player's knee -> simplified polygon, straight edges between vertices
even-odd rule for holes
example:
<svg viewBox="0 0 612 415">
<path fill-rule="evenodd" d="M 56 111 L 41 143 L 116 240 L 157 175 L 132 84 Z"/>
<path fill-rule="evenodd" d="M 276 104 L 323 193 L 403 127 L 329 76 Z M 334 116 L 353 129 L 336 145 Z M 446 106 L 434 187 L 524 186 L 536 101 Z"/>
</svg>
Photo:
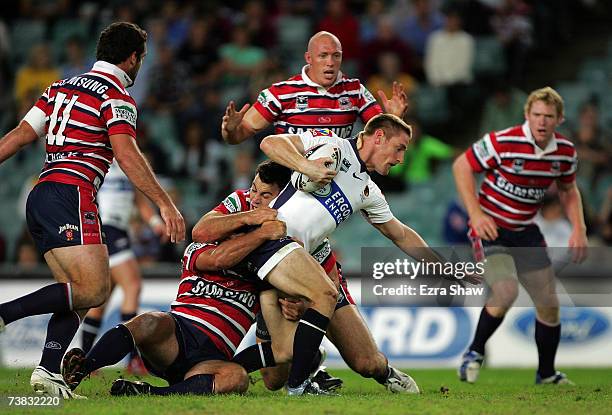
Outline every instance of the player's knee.
<svg viewBox="0 0 612 415">
<path fill-rule="evenodd" d="M 159 317 L 156 312 L 147 312 L 149 313 L 140 314 L 124 324 L 132 334 L 136 345 L 140 345 L 154 334 L 157 329 L 159 322 Z"/>
<path fill-rule="evenodd" d="M 247 391 L 249 382 L 248 376 L 245 370 L 242 366 L 235 364 L 228 364 L 228 365 L 219 370 L 215 375 L 215 393 L 219 394 L 230 393 L 243 393 Z"/>
<path fill-rule="evenodd" d="M 509 309 L 512 305 L 518 296 L 518 283 L 515 281 L 509 281 L 496 286 L 494 293 L 495 300 L 496 304 L 493 304 L 494 306 Z"/>
<path fill-rule="evenodd" d="M 555 325 L 559 323 L 560 319 L 560 313 L 558 305 L 557 307 L 537 307 L 537 316 L 539 320 L 546 324 Z"/>
<path fill-rule="evenodd" d="M 80 304 L 80 308 L 91 308 L 98 307 L 105 303 L 110 295 L 111 290 L 110 281 L 100 283 L 93 286 L 85 286 L 81 284 L 77 287 L 73 287 L 73 296 L 78 296 L 78 303 Z"/>
<path fill-rule="evenodd" d="M 293 348 L 291 344 L 287 343 L 276 342 L 272 341 L 272 350 L 275 362 L 278 364 L 281 363 L 286 363 L 291 361 L 293 356 Z"/>
</svg>

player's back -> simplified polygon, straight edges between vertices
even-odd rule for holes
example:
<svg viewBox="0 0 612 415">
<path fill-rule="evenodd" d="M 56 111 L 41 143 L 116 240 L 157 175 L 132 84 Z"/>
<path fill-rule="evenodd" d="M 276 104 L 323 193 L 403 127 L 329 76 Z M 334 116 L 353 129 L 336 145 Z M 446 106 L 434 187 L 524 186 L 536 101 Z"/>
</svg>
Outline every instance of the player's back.
<svg viewBox="0 0 612 415">
<path fill-rule="evenodd" d="M 54 181 L 92 187 L 97 190 L 101 185 L 113 159 L 113 153 L 109 136 L 115 134 L 128 134 L 135 138 L 136 119 L 137 115 L 135 103 L 129 95 L 120 79 L 125 73 L 115 66 L 104 62 L 98 62 L 90 72 L 52 83 L 36 103 L 36 107 L 44 113 L 45 120 L 46 156 L 45 164 L 40 175 L 40 181 Z"/>
</svg>

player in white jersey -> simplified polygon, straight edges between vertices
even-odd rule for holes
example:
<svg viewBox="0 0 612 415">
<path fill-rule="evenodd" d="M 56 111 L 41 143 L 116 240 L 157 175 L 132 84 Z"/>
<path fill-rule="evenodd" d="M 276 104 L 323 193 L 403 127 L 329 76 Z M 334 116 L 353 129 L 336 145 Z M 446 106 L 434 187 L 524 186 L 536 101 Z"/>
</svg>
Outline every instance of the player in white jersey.
<svg viewBox="0 0 612 415">
<path fill-rule="evenodd" d="M 245 266 L 286 294 L 305 298 L 311 303 L 297 325 L 283 318 L 278 309 L 278 295 L 275 290 L 264 291 L 261 298 L 262 310 L 272 338 L 272 351 L 277 362 L 293 358 L 287 386 L 290 395 L 301 395 L 312 386 L 307 378 L 310 365 L 329 323 L 329 312 L 325 300 L 329 293 L 329 280 L 312 277 L 321 274 L 322 268 L 307 254 L 334 231 L 338 225 L 356 211 L 364 211 L 368 221 L 406 253 L 414 258 L 428 262 L 440 262 L 439 258 L 418 234 L 395 218 L 378 187 L 371 181 L 368 172 L 373 171 L 386 175 L 391 167 L 402 162 L 411 134 L 411 128 L 399 118 L 389 114 L 381 114 L 371 119 L 355 140 L 343 140 L 328 130 L 313 130 L 297 135 L 284 134 L 268 136 L 261 142 L 261 149 L 274 161 L 304 174 L 324 186 L 324 190 L 309 194 L 286 187 L 270 205 L 278 211 L 277 218 L 287 223 L 287 235 L 303 243 L 304 247 L 290 239 L 279 240 L 263 245 L 246 258 Z M 330 158 L 311 160 L 305 158 L 306 150 L 318 144 L 331 142 L 342 148 L 343 167 L 338 173 L 325 167 Z M 419 389 L 411 378 L 405 375 L 400 386 L 415 392 Z"/>
<path fill-rule="evenodd" d="M 134 206 L 136 206 L 141 216 L 151 227 L 158 236 L 163 235 L 163 222 L 151 206 L 142 193 L 136 190 L 116 161 L 114 160 L 97 195 L 97 199 L 100 211 L 102 226 L 109 254 L 109 264 L 113 286 L 119 285 L 123 292 L 123 299 L 120 309 L 122 322 L 127 322 L 137 315 L 142 278 L 138 263 L 131 249 L 128 229 Z M 106 304 L 90 309 L 83 322 L 82 335 L 82 349 L 87 353 L 91 348 L 101 326 Z M 142 374 L 146 371 L 135 349 L 131 354 L 128 366 L 130 372 L 136 374 Z"/>
</svg>

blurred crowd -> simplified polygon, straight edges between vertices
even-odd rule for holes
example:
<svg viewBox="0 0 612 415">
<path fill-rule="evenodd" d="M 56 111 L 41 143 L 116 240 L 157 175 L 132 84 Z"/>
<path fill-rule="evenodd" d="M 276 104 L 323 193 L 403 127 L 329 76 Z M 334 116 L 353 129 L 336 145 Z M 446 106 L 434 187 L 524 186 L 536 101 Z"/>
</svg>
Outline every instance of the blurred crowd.
<svg viewBox="0 0 612 415">
<path fill-rule="evenodd" d="M 407 120 L 415 126 L 415 139 L 406 155 L 406 164 L 396 167 L 390 179 L 381 184 L 389 192 L 410 192 L 411 186 L 425 186 L 435 173 L 437 164 L 448 162 L 482 134 L 522 122 L 528 60 L 532 55 L 553 56 L 571 37 L 574 9 L 596 7 L 598 1 L 456 0 L 343 0 L 157 1 L 137 0 L 127 3 L 120 1 L 22 0 L 1 12 L 0 31 L 0 132 L 4 133 L 19 121 L 50 82 L 87 71 L 93 65 L 96 36 L 109 22 L 121 20 L 136 22 L 148 32 L 148 52 L 134 88 L 129 91 L 139 105 L 138 143 L 167 188 L 172 190 L 192 224 L 229 191 L 249 186 L 254 165 L 262 158 L 255 139 L 234 148 L 223 144 L 220 134 L 221 117 L 229 100 L 253 103 L 261 89 L 301 71 L 308 38 L 317 30 L 327 30 L 338 36 L 343 46 L 342 72 L 352 77 L 359 77 L 373 93 L 382 89 L 390 97 L 392 82 L 399 79 L 412 98 Z M 584 103 L 576 120 L 571 120 L 570 138 L 577 144 L 580 158 L 581 185 L 594 187 L 610 175 L 610 133 L 598 119 L 601 109 L 596 99 Z M 143 261 L 175 260 L 181 250 L 160 246 L 146 226 L 135 219 L 134 226 L 137 253 Z M 591 229 L 609 244 L 612 240 L 611 192 L 598 205 L 588 208 Z M 6 242 L 0 237 L 0 260 L 39 261 L 24 232 L 19 238 L 14 258 L 6 258 Z M 21 177 L 36 174 L 27 158 L 42 160 L 42 145 L 19 156 Z M 428 114 L 425 101 L 440 93 L 446 109 L 434 107 Z M 449 206 L 449 212 L 461 212 L 461 206 Z M 28 177 L 24 189 L 32 185 Z M 459 224 L 454 216 L 447 220 Z"/>
</svg>

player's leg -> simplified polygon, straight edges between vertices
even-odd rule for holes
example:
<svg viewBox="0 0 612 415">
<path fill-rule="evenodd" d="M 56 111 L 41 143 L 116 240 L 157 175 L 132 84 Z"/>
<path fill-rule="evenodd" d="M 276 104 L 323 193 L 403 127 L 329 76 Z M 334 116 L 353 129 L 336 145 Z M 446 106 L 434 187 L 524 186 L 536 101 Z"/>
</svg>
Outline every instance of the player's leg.
<svg viewBox="0 0 612 415">
<path fill-rule="evenodd" d="M 476 382 L 484 357 L 486 343 L 501 324 L 505 315 L 512 305 L 518 294 L 518 277 L 513 257 L 509 254 L 500 252 L 487 256 L 484 275 L 486 280 L 489 285 L 491 294 L 480 314 L 473 340 L 468 350 L 463 356 L 463 360 L 458 372 L 461 381 Z"/>
<path fill-rule="evenodd" d="M 539 362 L 536 378 L 536 383 L 546 383 L 565 384 L 570 383 L 565 374 L 555 370 L 555 358 L 560 340 L 561 330 L 559 311 L 559 305 L 553 268 L 549 266 L 543 269 L 520 273 L 520 280 L 536 306 L 535 341 L 537 346 Z"/>
<path fill-rule="evenodd" d="M 85 354 L 81 349 L 73 349 L 65 355 L 63 367 L 63 374 L 66 381 L 73 389 L 90 373 L 100 368 L 118 363 L 136 347 L 140 349 L 147 361 L 156 372 L 162 372 L 175 361 L 179 353 L 179 346 L 175 332 L 176 328 L 175 321 L 168 313 L 156 312 L 150 312 L 139 315 L 125 324 L 120 324 L 108 331 L 98 340 L 89 353 Z"/>
<path fill-rule="evenodd" d="M 99 333 L 106 306 L 106 302 L 98 307 L 94 307 L 88 311 L 83 320 L 81 338 L 81 346 L 83 351 L 87 353 L 92 347 Z"/>
</svg>

